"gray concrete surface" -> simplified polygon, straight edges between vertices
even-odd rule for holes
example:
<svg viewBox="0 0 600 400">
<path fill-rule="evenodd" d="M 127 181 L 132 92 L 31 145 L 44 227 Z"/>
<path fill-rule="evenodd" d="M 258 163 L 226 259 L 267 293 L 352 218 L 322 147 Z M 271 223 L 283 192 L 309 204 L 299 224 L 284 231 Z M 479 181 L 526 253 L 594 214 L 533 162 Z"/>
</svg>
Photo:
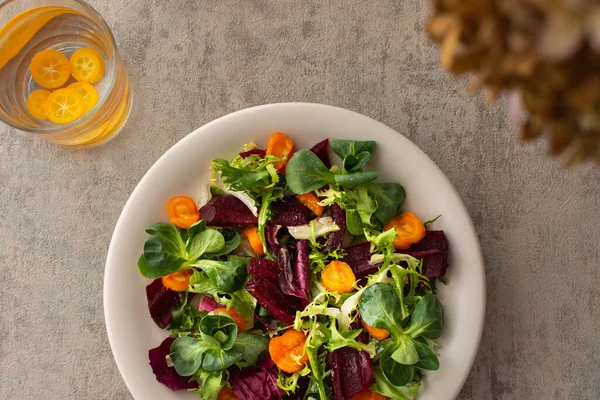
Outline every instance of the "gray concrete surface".
<svg viewBox="0 0 600 400">
<path fill-rule="evenodd" d="M 128 1 L 97 0 L 92 2 L 112 26 L 130 75 L 136 105 L 122 134 L 103 148 L 74 152 L 0 126 L 0 399 L 131 399 L 114 364 L 105 331 L 102 306 L 102 282 L 105 257 L 114 225 L 125 202 L 139 179 L 163 152 L 195 128 L 219 116 L 246 107 L 270 102 L 301 101 L 325 103 L 348 108 L 382 121 L 414 141 L 442 168 L 461 194 L 479 232 L 488 276 L 488 309 L 480 353 L 459 399 L 600 399 L 598 332 L 600 328 L 600 169 L 585 167 L 567 172 L 545 154 L 545 144 L 519 145 L 501 104 L 487 108 L 480 97 L 469 97 L 462 82 L 452 80 L 438 67 L 437 52 L 421 31 L 429 11 L 425 2 L 417 0 L 327 1 L 292 0 Z"/>
</svg>

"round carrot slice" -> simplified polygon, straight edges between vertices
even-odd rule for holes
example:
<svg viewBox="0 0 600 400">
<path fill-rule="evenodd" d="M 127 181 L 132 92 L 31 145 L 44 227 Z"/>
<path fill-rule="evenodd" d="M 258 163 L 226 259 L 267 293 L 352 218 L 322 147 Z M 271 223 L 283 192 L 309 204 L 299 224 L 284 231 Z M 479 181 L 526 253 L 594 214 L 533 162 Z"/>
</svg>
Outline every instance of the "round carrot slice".
<svg viewBox="0 0 600 400">
<path fill-rule="evenodd" d="M 163 286 L 176 292 L 183 292 L 187 290 L 189 286 L 190 279 L 193 274 L 193 270 L 189 269 L 175 272 L 167 275 L 161 278 Z"/>
<path fill-rule="evenodd" d="M 294 142 L 288 137 L 284 134 L 280 132 L 275 132 L 270 138 L 268 143 L 266 152 L 268 155 L 272 155 L 281 158 L 282 160 L 274 164 L 275 168 L 282 173 L 285 172 L 285 169 L 289 160 L 295 151 L 294 146 Z"/>
<path fill-rule="evenodd" d="M 167 201 L 167 210 L 170 221 L 176 226 L 183 229 L 189 229 L 189 227 L 200 220 L 199 212 L 193 199 L 185 196 L 178 196 Z"/>
<path fill-rule="evenodd" d="M 236 397 L 232 389 L 228 387 L 223 387 L 219 392 L 217 399 L 218 400 L 239 400 L 237 396 Z"/>
<path fill-rule="evenodd" d="M 356 279 L 355 275 L 350 266 L 345 262 L 334 260 L 327 265 L 322 272 L 321 276 L 323 285 L 329 292 L 347 293 L 351 292 L 355 289 L 354 286 Z"/>
<path fill-rule="evenodd" d="M 308 355 L 304 350 L 306 340 L 306 336 L 301 332 L 293 329 L 289 329 L 282 335 L 271 339 L 269 343 L 269 353 L 272 359 L 281 370 L 287 373 L 294 373 L 300 371 L 308 361 Z"/>
<path fill-rule="evenodd" d="M 67 87 L 75 90 L 82 96 L 84 103 L 84 114 L 88 113 L 98 102 L 99 98 L 98 92 L 96 90 L 90 83 L 84 82 L 75 82 Z"/>
<path fill-rule="evenodd" d="M 422 221 L 413 214 L 409 212 L 406 212 L 394 218 L 386 225 L 384 229 L 387 230 L 394 228 L 398 235 L 394 242 L 394 247 L 398 249 L 408 249 L 411 245 L 419 242 L 426 236 L 426 229 Z"/>
<path fill-rule="evenodd" d="M 376 393 L 367 388 L 351 397 L 351 400 L 384 400 L 388 399 L 388 398 L 378 393 Z"/>
<path fill-rule="evenodd" d="M 34 117 L 38 119 L 45 120 L 47 119 L 46 106 L 46 99 L 50 96 L 51 92 L 47 90 L 40 89 L 35 91 L 31 92 L 27 100 L 27 108 L 30 114 Z"/>
<path fill-rule="evenodd" d="M 364 320 L 362 321 L 361 321 L 363 326 L 372 337 L 380 341 L 384 340 L 388 338 L 390 334 L 390 332 L 384 329 L 377 328 L 367 324 Z"/>
<path fill-rule="evenodd" d="M 59 89 L 51 93 L 46 100 L 46 113 L 49 120 L 57 124 L 66 124 L 74 121 L 83 115 L 84 107 L 84 103 L 83 99 L 75 89 L 66 88 Z"/>
<path fill-rule="evenodd" d="M 73 53 L 70 59 L 70 63 L 72 70 L 72 75 L 76 80 L 85 82 L 94 83 L 101 79 L 104 73 L 105 68 L 103 59 L 99 52 L 91 48 L 81 48 Z"/>
<path fill-rule="evenodd" d="M 32 58 L 29 69 L 32 77 L 36 83 L 46 88 L 53 89 L 58 88 L 68 81 L 71 71 L 71 66 L 67 57 L 57 50 L 47 49 L 38 53 Z"/>
</svg>

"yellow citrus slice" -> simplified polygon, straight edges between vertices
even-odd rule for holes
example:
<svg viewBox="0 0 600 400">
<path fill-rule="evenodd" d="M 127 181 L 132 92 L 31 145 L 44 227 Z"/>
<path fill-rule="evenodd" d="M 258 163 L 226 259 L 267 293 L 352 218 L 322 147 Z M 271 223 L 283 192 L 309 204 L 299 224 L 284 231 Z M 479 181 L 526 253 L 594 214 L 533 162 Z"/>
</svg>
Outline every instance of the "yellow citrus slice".
<svg viewBox="0 0 600 400">
<path fill-rule="evenodd" d="M 27 100 L 27 108 L 32 116 L 38 119 L 45 120 L 47 119 L 46 110 L 45 106 L 47 98 L 51 95 L 51 91 L 41 89 L 31 92 Z"/>
<path fill-rule="evenodd" d="M 75 80 L 93 83 L 101 79 L 104 73 L 104 61 L 101 55 L 95 50 L 91 48 L 81 48 L 73 53 L 70 59 L 70 63 L 72 68 L 72 74 Z"/>
<path fill-rule="evenodd" d="M 83 98 L 75 89 L 69 88 L 63 88 L 55 91 L 49 95 L 46 101 L 46 111 L 48 119 L 52 122 L 59 124 L 67 124 L 77 119 L 83 115 L 85 106 Z"/>
<path fill-rule="evenodd" d="M 69 78 L 71 71 L 71 66 L 68 59 L 60 52 L 56 50 L 48 49 L 36 54 L 32 59 L 30 65 L 30 72 L 33 78 L 40 86 L 51 89 L 57 88 L 63 85 Z"/>
<path fill-rule="evenodd" d="M 99 97 L 97 90 L 90 83 L 86 82 L 75 82 L 67 87 L 77 91 L 83 99 L 84 107 L 83 114 L 87 113 L 98 103 Z"/>
</svg>

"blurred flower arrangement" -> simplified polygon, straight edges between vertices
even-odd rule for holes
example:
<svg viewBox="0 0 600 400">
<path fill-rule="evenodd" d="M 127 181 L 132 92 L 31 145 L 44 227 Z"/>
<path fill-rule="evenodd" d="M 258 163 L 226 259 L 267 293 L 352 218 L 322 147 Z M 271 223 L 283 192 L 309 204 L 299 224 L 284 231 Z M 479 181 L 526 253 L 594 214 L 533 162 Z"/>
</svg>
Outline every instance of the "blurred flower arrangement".
<svg viewBox="0 0 600 400">
<path fill-rule="evenodd" d="M 567 164 L 573 164 L 586 160 L 594 160 L 600 164 L 600 0 L 433 0 L 433 13 L 426 28 L 430 37 L 440 45 L 441 65 L 454 74 L 474 73 L 474 78 L 470 84 L 470 91 L 484 90 L 488 101 L 492 102 L 501 91 L 510 91 L 509 110 L 515 119 L 521 115 L 521 137 L 527 141 L 548 134 L 551 154 L 561 154 Z"/>
</svg>

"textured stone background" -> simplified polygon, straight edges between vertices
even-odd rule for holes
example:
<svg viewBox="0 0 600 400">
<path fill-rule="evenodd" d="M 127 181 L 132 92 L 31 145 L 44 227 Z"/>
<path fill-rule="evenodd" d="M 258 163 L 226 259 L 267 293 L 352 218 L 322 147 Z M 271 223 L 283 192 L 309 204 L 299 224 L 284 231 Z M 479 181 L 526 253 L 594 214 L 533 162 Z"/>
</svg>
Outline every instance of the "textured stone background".
<svg viewBox="0 0 600 400">
<path fill-rule="evenodd" d="M 544 154 L 545 144 L 520 146 L 501 106 L 485 107 L 480 97 L 468 97 L 461 82 L 451 80 L 438 66 L 436 50 L 421 31 L 429 10 L 421 0 L 334 1 L 284 0 L 92 1 L 112 27 L 131 77 L 135 106 L 123 134 L 103 147 L 82 152 L 61 148 L 0 125 L 0 151 L 0 399 L 131 399 L 113 361 L 105 332 L 102 305 L 102 282 L 105 257 L 113 227 L 125 202 L 139 179 L 163 152 L 195 128 L 228 112 L 263 103 L 294 101 L 318 102 L 340 106 L 368 115 L 396 129 L 421 147 L 445 172 L 461 194 L 479 233 L 488 275 L 488 310 L 480 353 L 459 399 L 599 399 L 600 263 L 600 170 L 588 167 L 566 172 Z"/>
</svg>

